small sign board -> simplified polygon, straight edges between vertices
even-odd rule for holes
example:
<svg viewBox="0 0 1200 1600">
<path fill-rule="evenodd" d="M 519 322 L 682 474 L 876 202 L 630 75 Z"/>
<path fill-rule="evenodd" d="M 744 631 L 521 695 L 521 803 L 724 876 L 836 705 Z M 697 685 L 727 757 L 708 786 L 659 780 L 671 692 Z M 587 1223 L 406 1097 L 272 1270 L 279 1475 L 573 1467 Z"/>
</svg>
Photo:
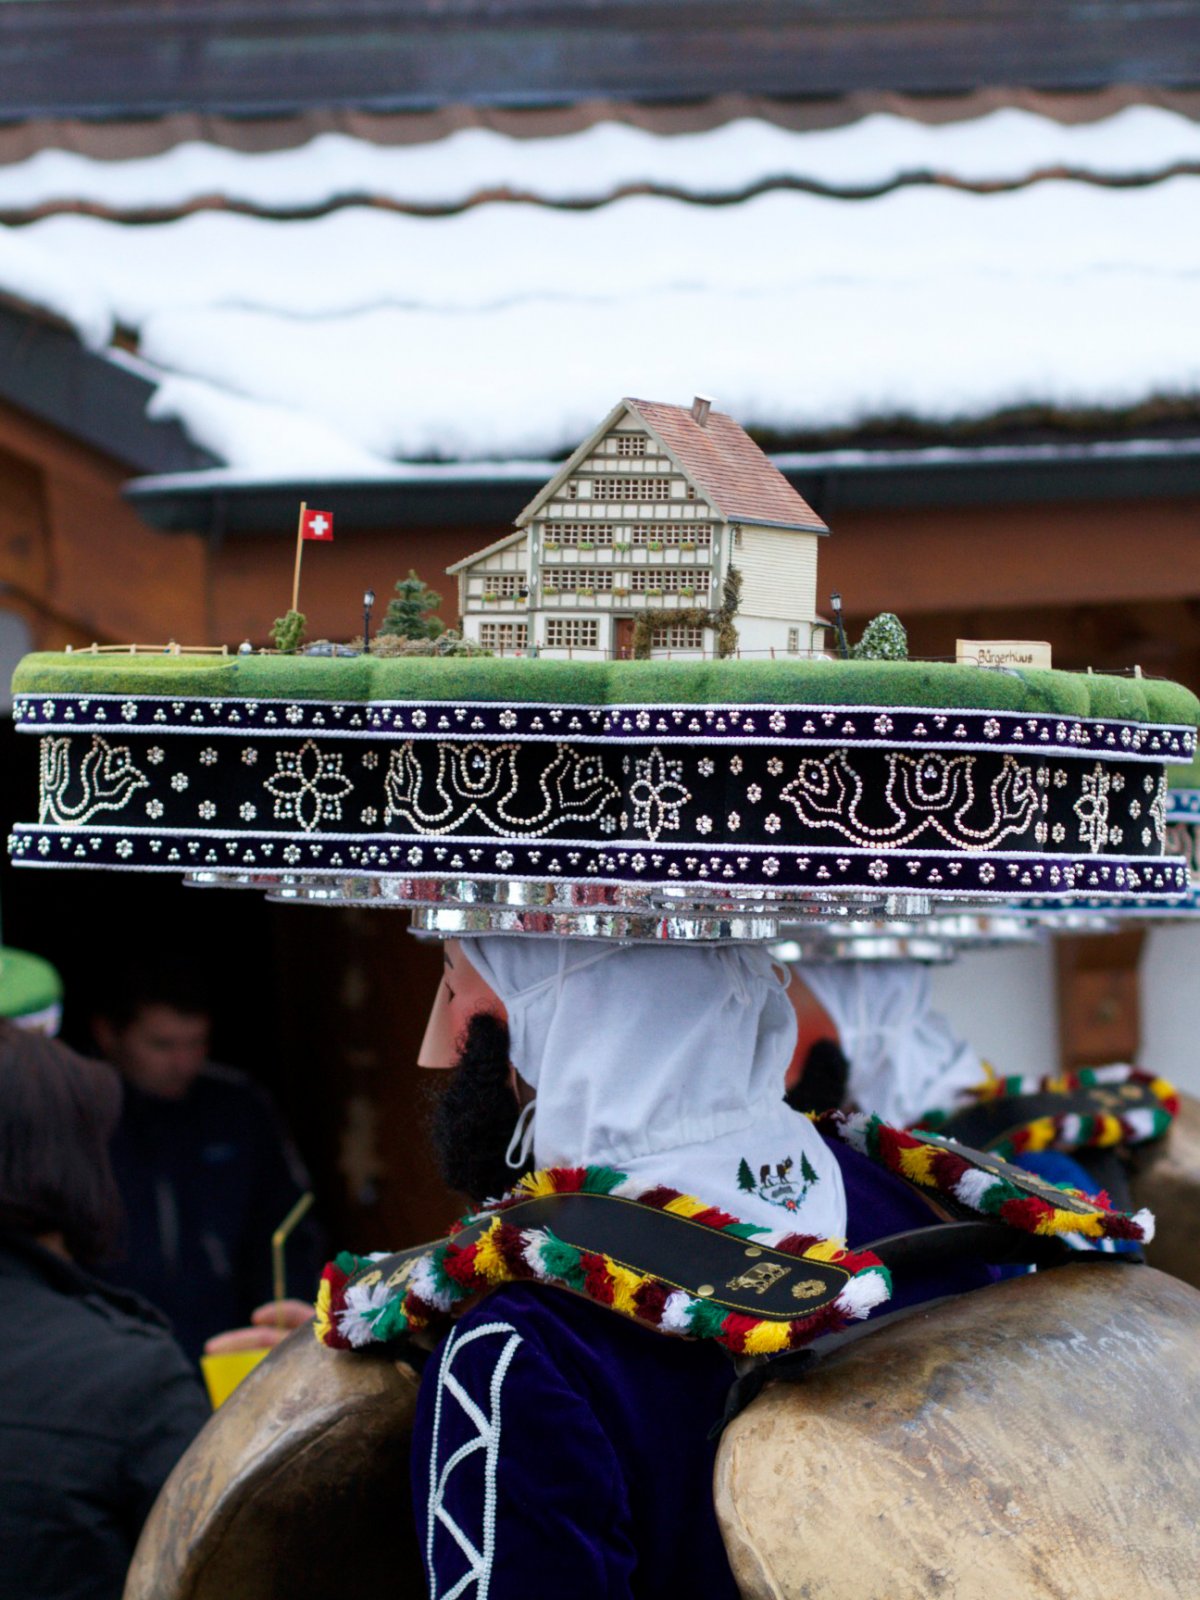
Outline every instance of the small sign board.
<svg viewBox="0 0 1200 1600">
<path fill-rule="evenodd" d="M 1052 665 L 1051 644 L 1042 641 L 1008 640 L 973 640 L 959 639 L 956 643 L 956 661 L 960 664 L 971 664 L 986 667 L 998 667 L 1050 669 Z"/>
</svg>

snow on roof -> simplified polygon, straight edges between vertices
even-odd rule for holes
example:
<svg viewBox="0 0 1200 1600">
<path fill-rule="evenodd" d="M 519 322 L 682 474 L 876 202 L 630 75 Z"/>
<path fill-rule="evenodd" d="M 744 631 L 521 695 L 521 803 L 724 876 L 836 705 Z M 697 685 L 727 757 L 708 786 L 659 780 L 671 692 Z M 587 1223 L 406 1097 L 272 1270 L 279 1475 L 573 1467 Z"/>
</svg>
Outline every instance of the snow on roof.
<svg viewBox="0 0 1200 1600">
<path fill-rule="evenodd" d="M 245 476 L 378 476 L 397 460 L 543 457 L 570 450 L 621 393 L 640 392 L 680 401 L 705 391 L 743 425 L 794 434 L 903 415 L 935 423 L 985 417 L 1011 406 L 1116 407 L 1200 391 L 1200 350 L 1182 332 L 1196 325 L 1200 256 L 1200 176 L 1182 175 L 1125 188 L 1060 178 L 1002 192 L 975 192 L 942 184 L 906 185 L 863 201 L 782 188 L 719 206 L 641 193 L 590 208 L 491 201 L 453 215 L 419 216 L 359 204 L 292 221 L 215 211 L 133 226 L 97 217 L 59 214 L 0 232 L 0 292 L 47 309 L 101 350 L 117 325 L 135 340 L 143 369 L 159 382 L 151 415 L 179 420 L 195 440 Z M 1067 128 L 1016 111 L 931 127 L 875 115 L 836 131 L 797 133 L 743 120 L 711 133 L 661 137 L 614 125 L 548 140 L 499 140 L 529 175 L 538 144 L 560 152 L 539 177 L 546 195 L 601 193 L 633 171 L 681 181 L 689 143 L 727 137 L 730 163 L 709 175 L 724 184 L 772 170 L 758 155 L 760 134 L 786 139 L 792 170 L 859 187 L 916 159 L 905 140 L 937 144 L 940 171 L 994 175 L 1028 168 L 1012 130 L 1062 141 L 1086 136 L 1112 174 L 1154 159 L 1195 162 L 1195 126 L 1174 114 L 1136 106 L 1099 122 Z M 497 151 L 495 134 L 479 145 L 448 140 L 372 152 L 405 160 L 405 195 L 450 195 L 451 149 Z M 339 182 L 319 158 L 306 179 L 301 161 L 321 140 L 287 155 L 290 180 L 311 201 Z M 144 162 L 86 162 L 137 193 Z M 236 156 L 267 193 L 276 155 Z M 457 193 L 495 179 L 501 168 L 466 164 Z M 0 169 L 2 186 L 33 162 Z"/>
<path fill-rule="evenodd" d="M 356 198 L 411 210 L 453 210 L 498 195 L 530 197 L 550 204 L 598 204 L 627 192 L 653 190 L 701 200 L 739 196 L 773 184 L 794 184 L 833 194 L 873 193 L 914 178 L 970 186 L 1019 185 L 1038 175 L 1068 173 L 1101 181 L 1145 180 L 1200 166 L 1200 124 L 1162 106 L 1133 105 L 1099 121 L 1070 125 L 1017 107 L 1004 107 L 970 120 L 932 125 L 881 111 L 841 127 L 801 132 L 746 116 L 712 129 L 668 136 L 609 119 L 575 132 L 539 138 L 514 138 L 488 128 L 463 128 L 431 143 L 387 147 L 341 133 L 324 133 L 295 148 L 251 153 L 193 140 L 139 159 L 106 160 L 59 149 L 45 149 L 0 169 L 0 213 L 12 216 L 63 208 L 94 209 L 118 214 L 159 213 L 217 204 L 277 214 L 313 212 Z"/>
<path fill-rule="evenodd" d="M 85 343 L 97 347 L 107 344 L 113 330 L 111 303 L 102 286 L 67 256 L 42 249 L 28 233 L 0 228 L 0 295 L 36 307 L 73 326 Z"/>
</svg>

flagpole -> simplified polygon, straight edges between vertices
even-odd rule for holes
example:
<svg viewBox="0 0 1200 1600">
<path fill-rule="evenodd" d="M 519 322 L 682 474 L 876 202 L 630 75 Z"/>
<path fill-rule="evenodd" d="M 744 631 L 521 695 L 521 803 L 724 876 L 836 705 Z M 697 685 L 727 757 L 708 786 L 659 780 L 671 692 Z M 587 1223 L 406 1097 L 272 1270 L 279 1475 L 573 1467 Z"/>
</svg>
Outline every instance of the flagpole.
<svg viewBox="0 0 1200 1600">
<path fill-rule="evenodd" d="M 305 502 L 301 502 L 298 522 L 293 585 L 292 603 L 291 607 L 292 611 L 298 611 L 298 601 L 303 543 L 303 535 L 304 521 L 307 507 Z"/>
</svg>

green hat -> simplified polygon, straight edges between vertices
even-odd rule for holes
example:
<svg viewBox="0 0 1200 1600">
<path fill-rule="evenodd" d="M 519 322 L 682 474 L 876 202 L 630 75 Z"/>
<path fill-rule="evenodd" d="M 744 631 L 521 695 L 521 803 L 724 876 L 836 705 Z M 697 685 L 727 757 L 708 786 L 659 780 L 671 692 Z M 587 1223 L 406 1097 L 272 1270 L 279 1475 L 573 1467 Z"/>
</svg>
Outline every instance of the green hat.
<svg viewBox="0 0 1200 1600">
<path fill-rule="evenodd" d="M 55 968 L 43 958 L 25 951 L 0 945 L 0 1015 L 20 1026 L 53 1035 L 57 1033 L 61 1024 L 63 989 L 61 977 Z"/>
</svg>

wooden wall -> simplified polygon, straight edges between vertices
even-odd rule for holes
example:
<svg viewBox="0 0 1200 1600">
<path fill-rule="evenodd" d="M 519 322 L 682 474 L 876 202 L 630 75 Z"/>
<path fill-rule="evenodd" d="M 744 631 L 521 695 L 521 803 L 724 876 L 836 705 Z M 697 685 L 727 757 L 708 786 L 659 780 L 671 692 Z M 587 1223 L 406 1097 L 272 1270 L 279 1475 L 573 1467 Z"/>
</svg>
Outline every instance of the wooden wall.
<svg viewBox="0 0 1200 1600">
<path fill-rule="evenodd" d="M 38 648 L 61 648 L 67 643 L 123 641 L 154 642 L 173 636 L 204 643 L 208 619 L 208 563 L 204 541 L 193 535 L 167 540 L 146 526 L 120 495 L 127 475 L 120 467 L 9 407 L 0 407 L 0 584 L 5 585 L 4 602 L 28 617 Z"/>
</svg>

